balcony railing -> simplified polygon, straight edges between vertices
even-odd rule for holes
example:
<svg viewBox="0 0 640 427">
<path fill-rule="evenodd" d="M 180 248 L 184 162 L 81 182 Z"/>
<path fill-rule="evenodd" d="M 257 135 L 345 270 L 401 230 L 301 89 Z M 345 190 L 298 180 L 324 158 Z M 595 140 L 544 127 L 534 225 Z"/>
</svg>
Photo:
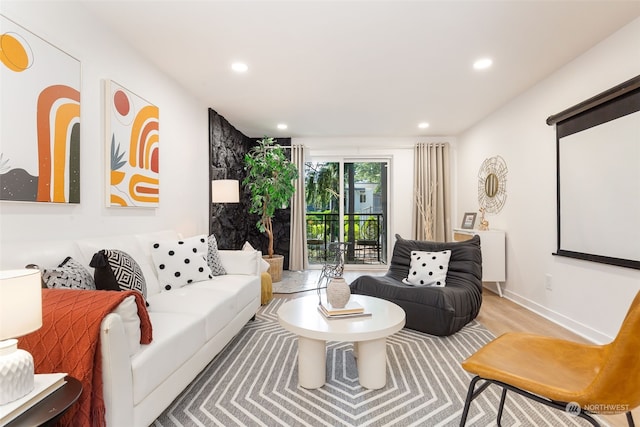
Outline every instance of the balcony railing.
<svg viewBox="0 0 640 427">
<path fill-rule="evenodd" d="M 385 244 L 383 214 L 377 213 L 364 213 L 345 214 L 343 219 L 344 223 L 344 236 L 339 237 L 340 223 L 340 216 L 336 213 L 306 213 L 307 229 L 307 244 L 310 264 L 320 264 L 325 262 L 327 257 L 327 251 L 331 242 L 341 241 L 350 243 L 345 262 L 349 264 L 386 264 L 386 248 Z"/>
</svg>

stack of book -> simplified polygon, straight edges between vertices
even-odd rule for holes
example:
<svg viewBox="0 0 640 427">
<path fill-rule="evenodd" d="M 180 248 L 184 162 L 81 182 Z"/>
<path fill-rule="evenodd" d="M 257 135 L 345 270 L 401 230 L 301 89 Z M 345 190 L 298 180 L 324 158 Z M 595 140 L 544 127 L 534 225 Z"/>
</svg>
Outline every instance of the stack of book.
<svg viewBox="0 0 640 427">
<path fill-rule="evenodd" d="M 357 301 L 350 300 L 345 307 L 341 308 L 336 308 L 331 306 L 328 302 L 319 304 L 318 309 L 326 318 L 331 319 L 362 317 L 371 316 L 371 312 L 365 312 L 364 308 Z"/>
</svg>

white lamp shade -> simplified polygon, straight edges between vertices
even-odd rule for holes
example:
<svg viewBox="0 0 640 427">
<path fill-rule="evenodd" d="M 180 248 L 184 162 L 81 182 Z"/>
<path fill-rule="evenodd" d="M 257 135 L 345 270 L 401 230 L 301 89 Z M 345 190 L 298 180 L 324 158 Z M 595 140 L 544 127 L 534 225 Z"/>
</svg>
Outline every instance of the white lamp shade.
<svg viewBox="0 0 640 427">
<path fill-rule="evenodd" d="M 30 269 L 0 271 L 0 341 L 25 335 L 39 329 L 42 325 L 42 308 L 41 275 L 40 270 Z"/>
<path fill-rule="evenodd" d="M 239 203 L 239 180 L 226 180 L 212 180 L 212 203 Z"/>
</svg>

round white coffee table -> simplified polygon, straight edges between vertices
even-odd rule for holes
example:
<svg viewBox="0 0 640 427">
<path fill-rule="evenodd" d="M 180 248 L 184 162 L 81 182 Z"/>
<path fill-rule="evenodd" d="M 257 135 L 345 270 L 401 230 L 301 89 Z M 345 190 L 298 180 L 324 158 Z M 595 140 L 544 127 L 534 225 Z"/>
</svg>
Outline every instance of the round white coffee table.
<svg viewBox="0 0 640 427">
<path fill-rule="evenodd" d="M 282 305 L 278 312 L 279 323 L 287 330 L 298 335 L 298 374 L 300 386 L 310 389 L 322 387 L 326 380 L 326 341 L 350 341 L 354 343 L 354 355 L 356 356 L 359 381 L 362 386 L 369 389 L 380 389 L 386 385 L 386 338 L 403 328 L 405 324 L 405 311 L 395 304 L 381 299 L 360 295 L 350 296 L 363 306 L 366 312 L 371 312 L 372 316 L 340 319 L 327 319 L 318 310 L 318 297 L 315 295 L 291 300 Z"/>
</svg>

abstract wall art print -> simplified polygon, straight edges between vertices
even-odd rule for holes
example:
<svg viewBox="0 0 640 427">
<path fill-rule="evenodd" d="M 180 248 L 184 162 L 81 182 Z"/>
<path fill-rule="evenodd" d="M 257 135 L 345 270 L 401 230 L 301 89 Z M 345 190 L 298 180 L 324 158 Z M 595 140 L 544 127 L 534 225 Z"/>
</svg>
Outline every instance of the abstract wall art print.
<svg viewBox="0 0 640 427">
<path fill-rule="evenodd" d="M 107 206 L 114 207 L 158 207 L 159 203 L 159 109 L 147 101 L 115 82 L 108 79 L 105 83 L 106 105 L 106 157 L 108 162 L 107 169 L 108 173 Z"/>
<path fill-rule="evenodd" d="M 80 102 L 81 68 L 78 60 L 0 14 L 0 80 L 1 84 L 0 115 L 0 200 L 36 202 L 80 203 Z"/>
</svg>

